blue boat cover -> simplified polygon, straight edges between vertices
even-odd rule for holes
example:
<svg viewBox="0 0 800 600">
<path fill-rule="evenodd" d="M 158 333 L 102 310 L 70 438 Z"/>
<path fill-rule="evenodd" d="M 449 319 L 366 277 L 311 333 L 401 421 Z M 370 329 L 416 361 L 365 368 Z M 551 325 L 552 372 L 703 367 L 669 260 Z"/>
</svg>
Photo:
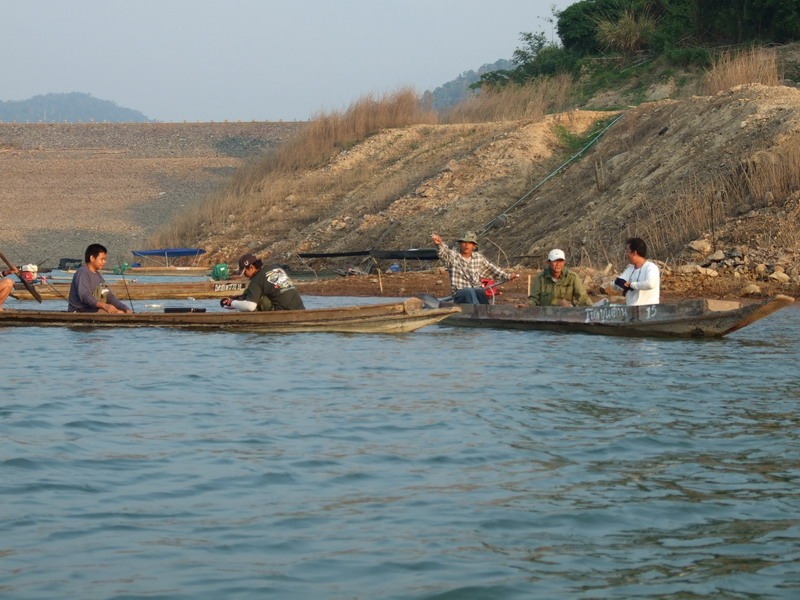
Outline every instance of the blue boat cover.
<svg viewBox="0 0 800 600">
<path fill-rule="evenodd" d="M 138 251 L 131 251 L 134 256 L 155 256 L 171 258 L 190 256 L 197 256 L 206 252 L 206 250 L 194 248 L 165 248 L 167 249 L 162 249 Z"/>
</svg>

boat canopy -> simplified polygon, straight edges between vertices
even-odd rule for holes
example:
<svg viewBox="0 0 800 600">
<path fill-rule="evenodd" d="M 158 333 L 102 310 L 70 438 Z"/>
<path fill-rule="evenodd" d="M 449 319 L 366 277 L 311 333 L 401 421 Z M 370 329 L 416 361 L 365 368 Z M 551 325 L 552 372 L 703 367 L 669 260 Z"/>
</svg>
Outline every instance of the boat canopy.
<svg viewBox="0 0 800 600">
<path fill-rule="evenodd" d="M 437 249 L 420 249 L 398 250 L 394 251 L 390 250 L 376 250 L 345 252 L 331 253 L 298 253 L 299 258 L 331 258 L 361 256 L 369 256 L 379 259 L 387 259 L 404 260 L 408 259 L 429 260 L 438 260 L 438 254 Z"/>
</svg>

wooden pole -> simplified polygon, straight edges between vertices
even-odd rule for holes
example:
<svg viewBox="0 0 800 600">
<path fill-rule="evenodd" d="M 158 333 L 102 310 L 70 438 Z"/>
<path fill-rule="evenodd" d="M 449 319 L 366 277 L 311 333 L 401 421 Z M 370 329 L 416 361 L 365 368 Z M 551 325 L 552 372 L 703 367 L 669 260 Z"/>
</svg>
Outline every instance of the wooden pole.
<svg viewBox="0 0 800 600">
<path fill-rule="evenodd" d="M 529 274 L 527 278 L 527 297 L 530 297 L 531 293 L 531 275 Z"/>
</svg>

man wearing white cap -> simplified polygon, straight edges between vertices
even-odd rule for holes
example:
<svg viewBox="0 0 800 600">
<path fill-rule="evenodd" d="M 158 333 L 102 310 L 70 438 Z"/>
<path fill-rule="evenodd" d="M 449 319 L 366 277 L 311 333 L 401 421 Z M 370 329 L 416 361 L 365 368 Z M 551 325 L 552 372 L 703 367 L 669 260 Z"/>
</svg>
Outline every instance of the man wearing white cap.
<svg viewBox="0 0 800 600">
<path fill-rule="evenodd" d="M 592 301 L 588 296 L 580 279 L 576 274 L 565 267 L 565 253 L 560 249 L 552 249 L 548 256 L 548 266 L 534 279 L 531 294 L 528 298 L 528 304 L 536 306 L 592 306 Z"/>
</svg>

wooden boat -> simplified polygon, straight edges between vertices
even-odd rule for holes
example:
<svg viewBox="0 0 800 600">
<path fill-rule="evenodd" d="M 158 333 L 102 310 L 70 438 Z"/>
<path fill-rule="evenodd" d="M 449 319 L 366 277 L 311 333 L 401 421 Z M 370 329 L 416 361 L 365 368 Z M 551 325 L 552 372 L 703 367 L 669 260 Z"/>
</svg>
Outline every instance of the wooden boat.
<svg viewBox="0 0 800 600">
<path fill-rule="evenodd" d="M 219 298 L 241 294 L 250 281 L 244 280 L 227 280 L 223 281 L 189 282 L 181 283 L 172 282 L 156 283 L 107 282 L 109 288 L 116 296 L 122 300 L 169 299 L 182 299 L 191 298 L 200 299 Z M 71 283 L 51 283 L 35 285 L 42 299 L 56 299 L 67 300 Z M 11 295 L 20 300 L 33 300 L 32 294 L 19 284 L 16 283 Z"/>
<path fill-rule="evenodd" d="M 211 267 L 203 266 L 189 266 L 185 267 L 175 266 L 164 267 L 152 266 L 142 266 L 140 267 L 130 267 L 124 271 L 126 275 L 135 276 L 160 276 L 181 277 L 190 276 L 194 277 L 203 276 L 208 276 L 211 271 Z"/>
<path fill-rule="evenodd" d="M 767 316 L 795 301 L 792 297 L 778 294 L 761 302 L 747 305 L 737 302 L 703 299 L 644 306 L 613 305 L 590 307 L 525 307 L 519 308 L 509 305 L 471 305 L 459 304 L 463 311 L 449 319 L 446 324 L 455 326 L 508 328 L 532 330 L 545 330 L 627 336 L 682 337 L 718 337 L 726 335 Z"/>
<path fill-rule="evenodd" d="M 105 328 L 157 327 L 200 330 L 219 330 L 270 333 L 311 332 L 378 333 L 399 333 L 410 332 L 425 326 L 433 324 L 460 312 L 460 307 L 447 307 L 436 309 L 425 309 L 422 301 L 415 297 L 402 302 L 335 308 L 311 309 L 299 311 L 245 312 L 228 311 L 216 312 L 143 312 L 132 314 L 81 313 L 33 310 L 10 310 L 0 311 L 0 327 L 15 326 Z"/>
</svg>

